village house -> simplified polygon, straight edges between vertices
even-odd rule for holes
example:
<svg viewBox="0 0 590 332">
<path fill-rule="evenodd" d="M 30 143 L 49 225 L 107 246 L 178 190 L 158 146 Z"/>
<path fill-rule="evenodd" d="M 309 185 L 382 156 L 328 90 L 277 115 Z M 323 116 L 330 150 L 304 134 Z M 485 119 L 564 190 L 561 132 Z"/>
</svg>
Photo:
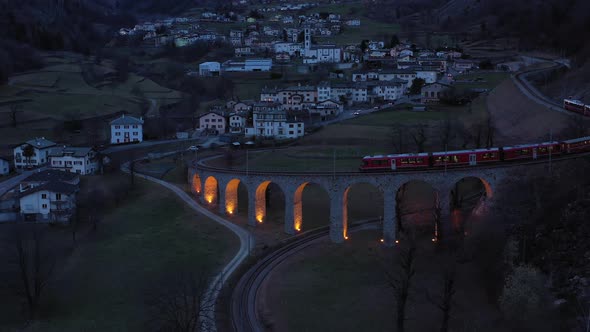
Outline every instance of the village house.
<svg viewBox="0 0 590 332">
<path fill-rule="evenodd" d="M 76 208 L 76 194 L 79 188 L 80 178 L 78 174 L 56 170 L 44 170 L 46 171 L 37 172 L 28 177 L 20 183 L 18 188 L 15 190 L 17 202 L 20 213 L 24 220 L 44 222 L 69 222 L 74 213 Z"/>
<path fill-rule="evenodd" d="M 69 222 L 76 210 L 76 193 L 79 191 L 77 186 L 62 182 L 53 182 L 53 181 L 42 185 L 34 187 L 21 193 L 19 200 L 21 214 L 25 220 L 30 221 L 49 222 L 51 223 L 56 222 L 65 223 Z"/>
<path fill-rule="evenodd" d="M 245 114 L 231 113 L 229 116 L 229 129 L 230 133 L 237 134 L 243 133 L 246 125 L 246 121 L 247 119 Z"/>
<path fill-rule="evenodd" d="M 299 56 L 301 55 L 303 50 L 303 46 L 301 43 L 281 42 L 275 42 L 273 45 L 273 50 L 275 54 L 285 53 L 291 56 Z"/>
<path fill-rule="evenodd" d="M 415 66 L 417 67 L 412 67 L 412 69 L 410 69 L 417 73 L 416 74 L 416 78 L 420 78 L 424 80 L 426 84 L 427 83 L 435 83 L 437 80 L 439 72 L 437 67 L 431 67 Z"/>
<path fill-rule="evenodd" d="M 293 139 L 304 136 L 304 123 L 299 121 L 288 121 L 286 111 L 280 109 L 277 103 L 258 103 L 253 106 L 253 127 L 247 127 L 245 131 L 245 136 L 267 139 Z"/>
<path fill-rule="evenodd" d="M 10 172 L 10 163 L 9 159 L 2 157 L 0 157 L 0 175 L 8 175 Z"/>
<path fill-rule="evenodd" d="M 320 102 L 309 108 L 308 110 L 310 117 L 319 117 L 320 121 L 325 121 L 329 119 L 334 118 L 341 114 L 343 110 L 343 104 L 330 100 L 325 100 L 327 101 Z"/>
<path fill-rule="evenodd" d="M 310 28 L 304 28 L 304 39 L 303 62 L 306 64 L 329 63 L 340 63 L 342 60 L 342 50 L 339 46 L 333 45 L 318 45 L 312 46 L 311 41 L 311 33 Z"/>
<path fill-rule="evenodd" d="M 222 67 L 223 71 L 230 72 L 251 72 L 266 71 L 270 71 L 272 67 L 272 59 L 247 59 L 244 61 L 235 61 L 229 60 L 223 63 Z"/>
<path fill-rule="evenodd" d="M 216 133 L 225 133 L 226 125 L 226 118 L 218 113 L 212 112 L 207 112 L 199 117 L 199 127 L 201 130 L 212 131 Z"/>
<path fill-rule="evenodd" d="M 122 116 L 110 122 L 111 132 L 111 137 L 110 144 L 119 144 L 137 142 L 143 142 L 143 126 L 144 120 L 140 117 L 139 119 L 131 116 L 127 116 L 126 117 L 124 113 Z"/>
<path fill-rule="evenodd" d="M 453 68 L 456 70 L 460 72 L 466 72 L 475 68 L 476 68 L 476 63 L 472 60 L 457 59 L 454 61 Z"/>
<path fill-rule="evenodd" d="M 219 62 L 206 62 L 199 64 L 199 75 L 202 76 L 219 76 L 220 74 L 221 66 Z"/>
<path fill-rule="evenodd" d="M 49 165 L 52 169 L 56 169 L 84 175 L 89 174 L 94 174 L 98 169 L 98 160 L 96 151 L 89 147 L 64 147 L 60 148 L 53 148 L 48 157 L 50 158 Z"/>
<path fill-rule="evenodd" d="M 372 82 L 369 84 L 371 88 L 370 90 L 372 95 L 374 95 L 385 101 L 394 101 L 400 98 L 404 93 L 406 89 L 406 86 L 404 82 L 396 81 L 379 81 L 377 82 Z"/>
<path fill-rule="evenodd" d="M 234 50 L 234 55 L 237 57 L 250 56 L 254 55 L 254 53 L 251 46 L 244 46 L 242 47 L 236 47 Z"/>
<path fill-rule="evenodd" d="M 229 37 L 231 46 L 239 46 L 243 45 L 244 32 L 241 30 L 230 30 Z"/>
<path fill-rule="evenodd" d="M 52 148 L 56 147 L 56 143 L 48 140 L 43 137 L 30 140 L 18 146 L 13 150 L 14 162 L 15 168 L 20 169 L 31 167 L 36 167 L 44 165 L 49 161 L 49 154 Z M 32 156 L 25 156 L 25 151 L 28 149 L 32 149 Z"/>
<path fill-rule="evenodd" d="M 345 24 L 348 26 L 353 27 L 359 27 L 361 24 L 361 20 L 359 19 L 350 19 L 346 21 L 345 20 Z"/>
<path fill-rule="evenodd" d="M 233 107 L 233 111 L 237 113 L 251 110 L 252 108 L 250 104 L 245 102 L 237 102 Z"/>
<path fill-rule="evenodd" d="M 413 80 L 417 77 L 417 73 L 415 71 L 407 69 L 396 69 L 392 70 L 384 70 L 379 72 L 379 76 L 378 81 L 385 81 L 400 80 L 406 82 L 406 88 L 409 88 L 412 84 Z"/>
<path fill-rule="evenodd" d="M 346 104 L 363 103 L 368 101 L 368 93 L 366 85 L 358 83 L 339 83 L 321 82 L 318 86 L 318 101 L 322 102 L 323 101 L 330 100 Z"/>
<path fill-rule="evenodd" d="M 448 94 L 448 93 L 452 87 L 449 85 L 437 82 L 435 83 L 427 84 L 422 87 L 421 92 L 421 103 L 435 103 L 440 101 L 440 98 Z"/>
</svg>

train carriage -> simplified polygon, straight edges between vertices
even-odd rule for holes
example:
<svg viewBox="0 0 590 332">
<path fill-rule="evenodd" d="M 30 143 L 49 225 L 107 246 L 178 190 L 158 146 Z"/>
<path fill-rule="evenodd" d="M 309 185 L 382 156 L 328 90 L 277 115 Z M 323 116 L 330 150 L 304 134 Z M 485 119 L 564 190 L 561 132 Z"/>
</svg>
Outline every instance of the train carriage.
<svg viewBox="0 0 590 332">
<path fill-rule="evenodd" d="M 514 160 L 519 160 L 528 159 L 532 160 L 551 155 L 559 154 L 561 150 L 559 142 L 554 141 L 550 142 L 545 142 L 536 144 L 520 145 L 511 146 L 503 148 L 503 160 L 507 161 Z"/>
<path fill-rule="evenodd" d="M 564 99 L 564 101 L 563 105 L 564 109 L 582 114 L 585 114 L 585 111 L 587 107 L 584 103 L 579 100 L 569 99 Z"/>
<path fill-rule="evenodd" d="M 489 149 L 480 149 L 466 150 L 442 152 L 438 152 L 432 153 L 432 166 L 437 167 L 469 166 L 473 166 L 484 163 L 496 162 L 500 160 L 500 152 L 498 148 L 491 148 Z"/>
<path fill-rule="evenodd" d="M 389 155 L 385 156 L 380 155 L 374 156 L 367 156 L 363 158 L 360 170 L 363 171 L 393 170 L 411 168 L 424 168 L 429 166 L 429 162 L 428 153 L 420 153 L 416 154 Z"/>
<path fill-rule="evenodd" d="M 575 139 L 567 140 L 562 143 L 562 150 L 567 153 L 574 153 L 581 152 L 590 151 L 590 136 L 585 136 L 587 137 L 583 137 Z"/>
</svg>

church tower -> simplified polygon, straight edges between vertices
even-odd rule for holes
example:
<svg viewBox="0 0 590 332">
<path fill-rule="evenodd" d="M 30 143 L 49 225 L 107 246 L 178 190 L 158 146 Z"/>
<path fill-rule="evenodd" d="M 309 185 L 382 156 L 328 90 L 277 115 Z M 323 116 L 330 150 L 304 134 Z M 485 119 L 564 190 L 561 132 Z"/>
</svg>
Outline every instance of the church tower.
<svg viewBox="0 0 590 332">
<path fill-rule="evenodd" d="M 305 50 L 310 50 L 311 48 L 311 35 L 310 28 L 306 27 L 304 30 L 304 46 Z"/>
</svg>

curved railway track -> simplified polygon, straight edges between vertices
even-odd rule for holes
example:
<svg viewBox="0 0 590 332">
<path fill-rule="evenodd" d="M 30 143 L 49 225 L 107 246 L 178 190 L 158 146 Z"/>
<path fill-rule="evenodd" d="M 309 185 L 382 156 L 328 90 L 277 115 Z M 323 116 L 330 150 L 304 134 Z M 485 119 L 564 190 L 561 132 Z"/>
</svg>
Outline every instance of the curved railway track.
<svg viewBox="0 0 590 332">
<path fill-rule="evenodd" d="M 546 71 L 551 71 L 564 66 L 564 65 L 558 62 L 553 61 L 553 66 L 546 68 L 534 69 L 521 72 L 512 76 L 517 86 L 524 94 L 537 103 L 548 107 L 552 110 L 560 112 L 567 114 L 576 114 L 574 113 L 563 109 L 562 105 L 544 95 L 530 83 L 526 76 L 533 74 L 540 73 Z"/>
<path fill-rule="evenodd" d="M 245 273 L 242 275 L 233 291 L 231 299 L 231 318 L 234 331 L 241 332 L 249 331 L 258 332 L 262 332 L 265 330 L 258 313 L 256 305 L 257 299 L 261 286 L 273 269 L 290 256 L 329 236 L 329 227 L 323 227 L 323 228 L 299 235 L 293 240 L 285 244 L 278 249 L 270 253 L 261 259 Z M 370 228 L 378 224 L 379 220 L 371 220 L 351 225 L 349 230 L 352 232 Z"/>
</svg>

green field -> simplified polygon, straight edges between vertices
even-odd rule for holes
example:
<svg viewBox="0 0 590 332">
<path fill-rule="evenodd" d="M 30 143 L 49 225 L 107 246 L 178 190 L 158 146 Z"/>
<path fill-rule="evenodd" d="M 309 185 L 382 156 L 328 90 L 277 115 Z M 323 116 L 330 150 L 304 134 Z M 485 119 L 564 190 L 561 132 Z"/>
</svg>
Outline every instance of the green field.
<svg viewBox="0 0 590 332">
<path fill-rule="evenodd" d="M 89 83 L 84 78 L 81 64 L 92 66 L 94 71 L 98 73 L 113 73 L 109 61 L 104 61 L 99 65 L 91 64 L 90 59 L 81 59 L 73 55 L 69 57 L 64 55 L 63 57 L 58 56 L 48 57 L 48 65 L 42 69 L 13 76 L 8 85 L 0 87 L 0 112 L 7 111 L 10 104 L 18 101 L 20 110 L 24 112 L 24 118 L 33 116 L 61 119 L 74 116 L 82 118 L 108 114 L 120 111 L 125 111 L 135 114 L 139 113 L 141 105 L 149 99 L 153 100 L 158 105 L 177 101 L 183 96 L 179 92 L 165 88 L 146 78 L 131 73 L 126 81 L 121 83 L 109 81 Z"/>
<path fill-rule="evenodd" d="M 145 300 L 160 280 L 177 271 L 191 271 L 196 274 L 203 272 L 213 273 L 219 270 L 237 250 L 238 242 L 233 234 L 221 226 L 196 213 L 171 193 L 157 185 L 138 180 L 135 188 L 124 204 L 107 214 L 101 221 L 96 235 L 82 242 L 76 252 L 69 258 L 63 271 L 57 274 L 56 281 L 52 283 L 42 306 L 40 321 L 31 328 L 35 331 L 144 331 L 147 318 Z"/>
</svg>

